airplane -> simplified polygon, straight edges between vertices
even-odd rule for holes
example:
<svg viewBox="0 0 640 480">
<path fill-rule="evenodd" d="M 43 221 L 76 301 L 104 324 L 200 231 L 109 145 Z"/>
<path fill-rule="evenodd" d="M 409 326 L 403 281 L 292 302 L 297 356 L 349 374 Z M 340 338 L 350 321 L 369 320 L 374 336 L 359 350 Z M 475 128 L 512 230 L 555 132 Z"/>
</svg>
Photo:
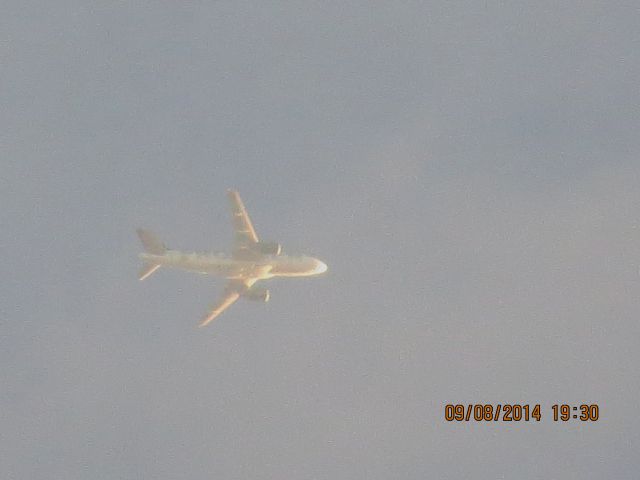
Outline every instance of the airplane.
<svg viewBox="0 0 640 480">
<path fill-rule="evenodd" d="M 282 246 L 278 243 L 260 241 L 238 192 L 234 190 L 227 191 L 231 206 L 234 232 L 234 241 L 231 255 L 207 253 L 184 252 L 176 250 L 170 250 L 149 231 L 140 228 L 136 230 L 145 250 L 139 256 L 143 263 L 138 279 L 144 281 L 161 267 L 175 268 L 197 273 L 219 275 L 228 280 L 221 299 L 200 322 L 199 326 L 204 327 L 210 323 L 241 297 L 251 300 L 267 302 L 271 296 L 268 289 L 254 287 L 255 282 L 275 277 L 304 277 L 321 274 L 327 271 L 327 265 L 318 259 L 307 256 L 290 256 L 282 254 Z"/>
</svg>

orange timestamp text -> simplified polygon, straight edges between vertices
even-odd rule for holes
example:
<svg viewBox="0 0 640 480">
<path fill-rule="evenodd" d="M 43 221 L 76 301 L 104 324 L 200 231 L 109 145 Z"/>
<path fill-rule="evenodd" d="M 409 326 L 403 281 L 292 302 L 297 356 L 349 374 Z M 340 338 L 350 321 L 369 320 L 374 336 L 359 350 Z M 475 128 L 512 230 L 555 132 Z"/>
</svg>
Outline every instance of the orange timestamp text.
<svg viewBox="0 0 640 480">
<path fill-rule="evenodd" d="M 457 421 L 498 422 L 540 421 L 542 417 L 541 404 L 446 404 L 444 411 L 445 420 L 449 422 Z M 595 404 L 583 404 L 574 406 L 566 404 L 556 404 L 551 407 L 553 420 L 566 422 L 572 419 L 582 421 L 597 421 L 599 417 L 599 406 Z"/>
</svg>

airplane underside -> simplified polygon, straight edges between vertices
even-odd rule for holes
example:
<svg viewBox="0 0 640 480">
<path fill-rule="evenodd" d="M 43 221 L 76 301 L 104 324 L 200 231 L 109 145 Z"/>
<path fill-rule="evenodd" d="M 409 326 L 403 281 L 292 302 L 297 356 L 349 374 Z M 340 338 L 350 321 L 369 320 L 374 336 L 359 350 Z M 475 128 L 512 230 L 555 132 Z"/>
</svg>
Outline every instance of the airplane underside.
<svg viewBox="0 0 640 480">
<path fill-rule="evenodd" d="M 183 270 L 196 273 L 214 275 L 226 278 L 227 283 L 221 297 L 200 323 L 200 327 L 207 325 L 241 297 L 256 301 L 268 302 L 270 294 L 268 289 L 253 286 L 257 281 L 274 277 L 301 277 L 321 274 L 327 270 L 327 265 L 315 258 L 306 256 L 293 256 L 281 255 L 282 249 L 280 243 L 260 241 L 237 191 L 229 190 L 228 194 L 230 201 L 234 231 L 234 244 L 231 257 L 221 254 L 186 252 L 170 250 L 149 231 L 141 229 L 136 229 L 145 251 L 139 255 L 143 263 L 138 275 L 139 280 L 144 280 L 162 267 Z"/>
</svg>

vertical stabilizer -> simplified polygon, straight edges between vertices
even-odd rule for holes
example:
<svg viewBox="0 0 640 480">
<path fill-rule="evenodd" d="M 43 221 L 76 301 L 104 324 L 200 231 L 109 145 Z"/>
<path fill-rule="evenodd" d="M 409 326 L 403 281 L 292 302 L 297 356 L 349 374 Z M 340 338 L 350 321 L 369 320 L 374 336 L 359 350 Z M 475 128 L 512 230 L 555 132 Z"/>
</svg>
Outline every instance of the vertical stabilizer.
<svg viewBox="0 0 640 480">
<path fill-rule="evenodd" d="M 136 231 L 141 241 L 146 252 L 156 255 L 162 255 L 166 252 L 166 248 L 164 244 L 157 239 L 155 235 L 152 232 L 139 228 Z"/>
<path fill-rule="evenodd" d="M 136 230 L 146 252 L 155 255 L 163 255 L 166 251 L 165 245 L 156 238 L 154 234 L 149 231 L 140 228 Z M 140 281 L 144 280 L 154 273 L 158 269 L 160 268 L 160 265 L 155 263 L 145 262 L 139 272 L 138 277 Z"/>
</svg>

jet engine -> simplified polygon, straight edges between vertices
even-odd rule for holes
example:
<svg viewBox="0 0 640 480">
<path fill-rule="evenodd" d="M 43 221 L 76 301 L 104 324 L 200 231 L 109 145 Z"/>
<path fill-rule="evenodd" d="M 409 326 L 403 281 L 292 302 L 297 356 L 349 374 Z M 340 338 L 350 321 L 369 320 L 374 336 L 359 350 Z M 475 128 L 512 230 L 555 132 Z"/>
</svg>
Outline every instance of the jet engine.
<svg viewBox="0 0 640 480">
<path fill-rule="evenodd" d="M 281 244 L 274 242 L 260 242 L 255 246 L 259 254 L 266 255 L 280 255 L 282 251 L 282 247 Z"/>
<path fill-rule="evenodd" d="M 260 288 L 250 288 L 243 296 L 248 299 L 254 301 L 268 302 L 270 297 L 270 293 L 268 289 Z"/>
</svg>

